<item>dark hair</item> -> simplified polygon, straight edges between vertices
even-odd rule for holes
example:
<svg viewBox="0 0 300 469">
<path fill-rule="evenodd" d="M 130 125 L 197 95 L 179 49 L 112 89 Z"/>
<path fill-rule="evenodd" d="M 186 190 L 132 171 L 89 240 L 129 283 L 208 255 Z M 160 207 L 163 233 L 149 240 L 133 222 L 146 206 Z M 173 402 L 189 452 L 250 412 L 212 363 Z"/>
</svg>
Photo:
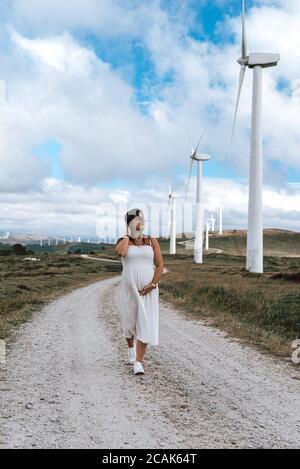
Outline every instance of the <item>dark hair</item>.
<svg viewBox="0 0 300 469">
<path fill-rule="evenodd" d="M 141 210 L 139 209 L 130 209 L 125 215 L 125 220 L 127 224 L 128 225 L 135 217 L 141 215 L 139 214 L 143 214 Z"/>
</svg>

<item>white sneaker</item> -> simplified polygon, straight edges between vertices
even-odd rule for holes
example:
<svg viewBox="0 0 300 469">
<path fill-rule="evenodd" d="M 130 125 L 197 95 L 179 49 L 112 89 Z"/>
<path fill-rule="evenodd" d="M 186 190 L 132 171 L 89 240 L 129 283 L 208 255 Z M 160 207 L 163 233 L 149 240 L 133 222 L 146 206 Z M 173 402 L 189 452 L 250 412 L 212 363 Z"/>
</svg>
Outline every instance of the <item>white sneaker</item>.
<svg viewBox="0 0 300 469">
<path fill-rule="evenodd" d="M 135 363 L 136 357 L 136 352 L 135 347 L 130 347 L 128 351 L 128 360 L 129 364 L 133 365 Z"/>
<path fill-rule="evenodd" d="M 145 373 L 144 370 L 143 366 L 141 362 L 135 361 L 134 366 L 134 374 L 136 375 L 140 374 L 144 374 Z"/>
</svg>

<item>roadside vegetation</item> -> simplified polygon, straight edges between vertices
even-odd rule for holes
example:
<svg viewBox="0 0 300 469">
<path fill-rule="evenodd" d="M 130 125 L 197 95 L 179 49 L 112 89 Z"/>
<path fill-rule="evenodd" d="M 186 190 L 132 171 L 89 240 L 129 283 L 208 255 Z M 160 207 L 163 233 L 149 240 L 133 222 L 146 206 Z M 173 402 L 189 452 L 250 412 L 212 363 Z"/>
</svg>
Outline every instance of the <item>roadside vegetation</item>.
<svg viewBox="0 0 300 469">
<path fill-rule="evenodd" d="M 183 238 L 177 242 L 177 254 L 173 256 L 168 255 L 169 239 L 159 239 L 167 271 L 160 281 L 160 299 L 170 302 L 190 317 L 200 319 L 227 332 L 229 336 L 281 356 L 290 357 L 292 340 L 300 339 L 300 233 L 286 232 L 282 230 L 266 230 L 264 234 L 265 257 L 264 262 L 264 274 L 250 274 L 245 269 L 246 232 L 242 231 L 225 232 L 222 236 L 216 234 L 210 237 L 210 250 L 204 253 L 204 263 L 200 265 L 193 264 L 193 251 L 181 243 L 188 238 Z M 6 338 L 14 327 L 31 317 L 32 313 L 48 301 L 79 286 L 105 278 L 121 274 L 122 268 L 120 260 L 114 253 L 114 245 L 103 244 L 76 243 L 65 245 L 40 247 L 36 245 L 28 246 L 22 252 L 22 246 L 5 248 L 0 245 L 0 338 Z M 87 253 L 89 257 L 102 258 L 101 262 L 80 256 Z M 9 254 L 1 255 L 2 248 L 10 250 Z M 40 260 L 24 260 L 30 255 Z"/>
<path fill-rule="evenodd" d="M 27 258 L 30 251 L 25 254 L 4 256 L 0 256 L 0 339 L 6 339 L 14 327 L 29 319 L 34 311 L 38 310 L 47 302 L 80 286 L 119 274 L 122 265 L 84 259 L 80 255 L 62 254 L 35 253 L 33 259 Z"/>
</svg>

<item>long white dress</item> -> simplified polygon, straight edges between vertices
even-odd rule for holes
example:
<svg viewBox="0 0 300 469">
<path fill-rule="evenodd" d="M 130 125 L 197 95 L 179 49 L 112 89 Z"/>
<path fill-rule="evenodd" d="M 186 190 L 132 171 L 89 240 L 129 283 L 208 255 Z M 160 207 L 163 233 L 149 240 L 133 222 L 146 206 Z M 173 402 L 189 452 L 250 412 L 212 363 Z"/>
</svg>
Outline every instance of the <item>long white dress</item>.
<svg viewBox="0 0 300 469">
<path fill-rule="evenodd" d="M 120 284 L 117 295 L 118 306 L 121 313 L 121 331 L 123 336 L 127 338 L 134 337 L 144 343 L 154 345 L 158 345 L 158 341 L 159 329 L 158 325 L 159 319 L 159 293 L 158 286 L 146 295 L 140 295 L 139 290 L 152 281 L 154 273 L 154 252 L 151 245 L 144 245 L 138 246 L 129 244 L 127 254 L 121 258 L 123 267 Z"/>
</svg>

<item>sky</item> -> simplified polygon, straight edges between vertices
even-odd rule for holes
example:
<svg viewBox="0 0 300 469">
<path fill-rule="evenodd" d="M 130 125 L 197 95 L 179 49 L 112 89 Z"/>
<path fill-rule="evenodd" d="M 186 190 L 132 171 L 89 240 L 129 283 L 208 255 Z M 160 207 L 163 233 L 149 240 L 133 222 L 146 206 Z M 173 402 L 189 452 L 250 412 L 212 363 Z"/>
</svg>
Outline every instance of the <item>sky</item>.
<svg viewBox="0 0 300 469">
<path fill-rule="evenodd" d="M 53 0 L 0 0 L 0 173 L 0 231 L 42 232 L 51 235 L 96 236 L 100 205 L 127 202 L 129 207 L 153 203 L 159 206 L 167 204 L 170 184 L 180 204 L 184 197 L 190 159 L 189 132 L 195 145 L 204 130 L 205 134 L 200 150 L 211 155 L 211 160 L 204 165 L 203 200 L 208 213 L 223 205 L 224 228 L 246 228 L 247 224 L 252 82 L 252 72 L 248 69 L 241 98 L 234 144 L 230 146 L 230 139 L 238 81 L 241 34 L 240 1 L 213 0 Z M 278 66 L 263 71 L 264 203 L 264 227 L 300 230 L 300 0 L 246 0 L 248 49 L 253 52 L 279 52 L 281 57 Z M 196 176 L 194 169 L 187 200 L 193 201 L 195 196 Z"/>
</svg>

